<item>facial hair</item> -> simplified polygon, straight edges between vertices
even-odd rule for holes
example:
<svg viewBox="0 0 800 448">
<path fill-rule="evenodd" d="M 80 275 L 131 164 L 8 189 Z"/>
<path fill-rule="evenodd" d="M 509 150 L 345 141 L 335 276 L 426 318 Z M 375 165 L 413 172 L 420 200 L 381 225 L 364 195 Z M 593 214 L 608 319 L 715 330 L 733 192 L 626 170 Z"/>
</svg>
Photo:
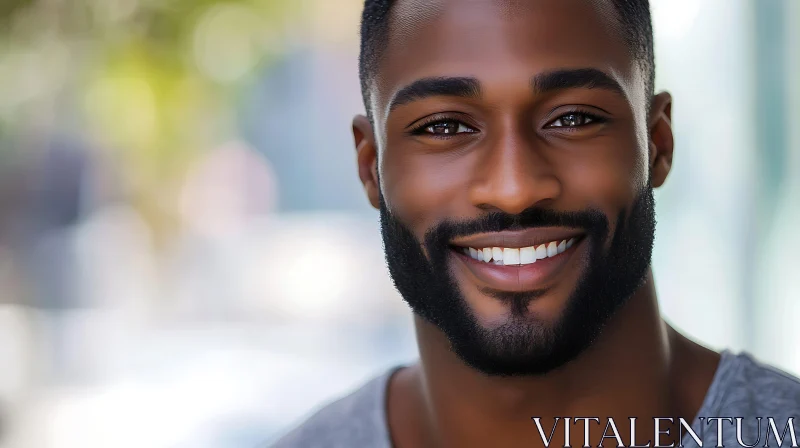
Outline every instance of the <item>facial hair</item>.
<svg viewBox="0 0 800 448">
<path fill-rule="evenodd" d="M 609 221 L 604 213 L 596 209 L 568 212 L 539 208 L 530 208 L 517 215 L 495 212 L 473 220 L 440 222 L 427 231 L 422 242 L 388 209 L 381 191 L 379 198 L 381 231 L 388 268 L 395 286 L 414 313 L 436 326 L 446 335 L 455 354 L 469 366 L 488 375 L 503 376 L 541 375 L 562 366 L 575 358 L 595 341 L 616 311 L 623 306 L 645 279 L 650 266 L 656 226 L 653 190 L 649 185 L 641 190 L 630 208 L 619 212 L 613 234 L 609 231 Z M 561 315 L 552 322 L 528 313 L 527 304 L 548 291 L 511 292 L 487 290 L 482 292 L 509 303 L 510 317 L 501 325 L 490 328 L 480 326 L 449 269 L 451 257 L 455 256 L 449 243 L 455 238 L 479 233 L 519 230 L 533 227 L 567 227 L 584 231 L 588 250 L 584 271 L 568 299 Z"/>
</svg>

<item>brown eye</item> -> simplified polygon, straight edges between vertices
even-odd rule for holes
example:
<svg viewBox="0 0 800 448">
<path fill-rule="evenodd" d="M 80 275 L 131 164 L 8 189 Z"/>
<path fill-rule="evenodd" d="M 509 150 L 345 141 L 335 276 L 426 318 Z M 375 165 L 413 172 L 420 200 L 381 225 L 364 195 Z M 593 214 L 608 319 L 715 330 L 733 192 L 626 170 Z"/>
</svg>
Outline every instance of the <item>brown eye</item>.
<svg viewBox="0 0 800 448">
<path fill-rule="evenodd" d="M 470 133 L 475 132 L 473 129 L 458 121 L 454 120 L 442 120 L 428 125 L 423 129 L 424 133 L 432 134 L 438 136 L 453 135 L 463 133 Z"/>
<path fill-rule="evenodd" d="M 573 112 L 562 115 L 551 123 L 549 127 L 578 127 L 590 124 L 596 122 L 596 118 L 587 114 L 578 112 Z"/>
</svg>

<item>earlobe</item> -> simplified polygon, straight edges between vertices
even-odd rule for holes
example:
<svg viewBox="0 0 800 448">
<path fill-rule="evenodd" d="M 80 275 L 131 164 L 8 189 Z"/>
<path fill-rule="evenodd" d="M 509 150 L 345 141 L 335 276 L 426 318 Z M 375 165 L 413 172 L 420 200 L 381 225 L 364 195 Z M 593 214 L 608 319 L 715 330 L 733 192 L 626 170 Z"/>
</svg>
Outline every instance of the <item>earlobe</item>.
<svg viewBox="0 0 800 448">
<path fill-rule="evenodd" d="M 358 115 L 353 120 L 352 128 L 354 137 L 357 156 L 358 174 L 367 195 L 368 200 L 375 209 L 379 208 L 379 188 L 377 170 L 377 147 L 372 126 L 368 118 L 362 115 Z"/>
<path fill-rule="evenodd" d="M 652 187 L 656 188 L 662 186 L 671 170 L 674 150 L 674 140 L 671 122 L 671 114 L 672 100 L 671 95 L 666 91 L 654 96 L 651 103 L 649 127 L 649 158 L 651 174 Z"/>
</svg>

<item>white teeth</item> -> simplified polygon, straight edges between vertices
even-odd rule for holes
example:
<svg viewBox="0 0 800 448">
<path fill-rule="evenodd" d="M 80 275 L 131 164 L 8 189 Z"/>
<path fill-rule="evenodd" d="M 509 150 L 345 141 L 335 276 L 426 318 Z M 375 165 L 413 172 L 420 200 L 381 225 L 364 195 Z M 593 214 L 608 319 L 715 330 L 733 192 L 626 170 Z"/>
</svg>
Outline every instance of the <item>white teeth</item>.
<svg viewBox="0 0 800 448">
<path fill-rule="evenodd" d="M 537 260 L 535 247 L 531 246 L 520 249 L 520 264 L 528 264 L 533 263 Z"/>
<path fill-rule="evenodd" d="M 499 247 L 493 247 L 492 250 L 492 259 L 495 261 L 503 261 L 503 249 Z"/>
<path fill-rule="evenodd" d="M 524 265 L 533 263 L 540 259 L 551 257 L 562 253 L 574 245 L 576 238 L 571 238 L 568 240 L 555 241 L 537 246 L 532 246 L 521 248 L 503 248 L 499 247 L 475 248 L 463 248 L 462 252 L 476 260 L 497 265 Z"/>
<path fill-rule="evenodd" d="M 547 258 L 547 251 L 546 246 L 543 244 L 536 247 L 536 255 L 537 259 L 542 259 Z"/>
<path fill-rule="evenodd" d="M 504 248 L 503 251 L 503 263 L 506 265 L 516 265 L 520 264 L 520 250 L 513 248 Z"/>
</svg>

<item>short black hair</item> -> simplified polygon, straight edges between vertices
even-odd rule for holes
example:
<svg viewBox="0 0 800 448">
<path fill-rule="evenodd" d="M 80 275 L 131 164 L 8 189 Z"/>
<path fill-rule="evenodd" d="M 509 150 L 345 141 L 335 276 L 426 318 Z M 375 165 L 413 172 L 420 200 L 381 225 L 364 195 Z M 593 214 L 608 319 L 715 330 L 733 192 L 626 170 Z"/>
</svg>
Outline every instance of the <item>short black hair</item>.
<svg viewBox="0 0 800 448">
<path fill-rule="evenodd" d="M 397 0 L 365 0 L 362 16 L 360 33 L 361 37 L 359 67 L 362 95 L 368 118 L 372 121 L 370 88 L 382 56 L 382 50 L 386 48 L 388 40 L 389 24 L 391 9 Z M 617 10 L 623 29 L 624 37 L 646 78 L 645 92 L 650 96 L 654 95 L 655 70 L 653 32 L 649 0 L 611 0 Z"/>
</svg>

